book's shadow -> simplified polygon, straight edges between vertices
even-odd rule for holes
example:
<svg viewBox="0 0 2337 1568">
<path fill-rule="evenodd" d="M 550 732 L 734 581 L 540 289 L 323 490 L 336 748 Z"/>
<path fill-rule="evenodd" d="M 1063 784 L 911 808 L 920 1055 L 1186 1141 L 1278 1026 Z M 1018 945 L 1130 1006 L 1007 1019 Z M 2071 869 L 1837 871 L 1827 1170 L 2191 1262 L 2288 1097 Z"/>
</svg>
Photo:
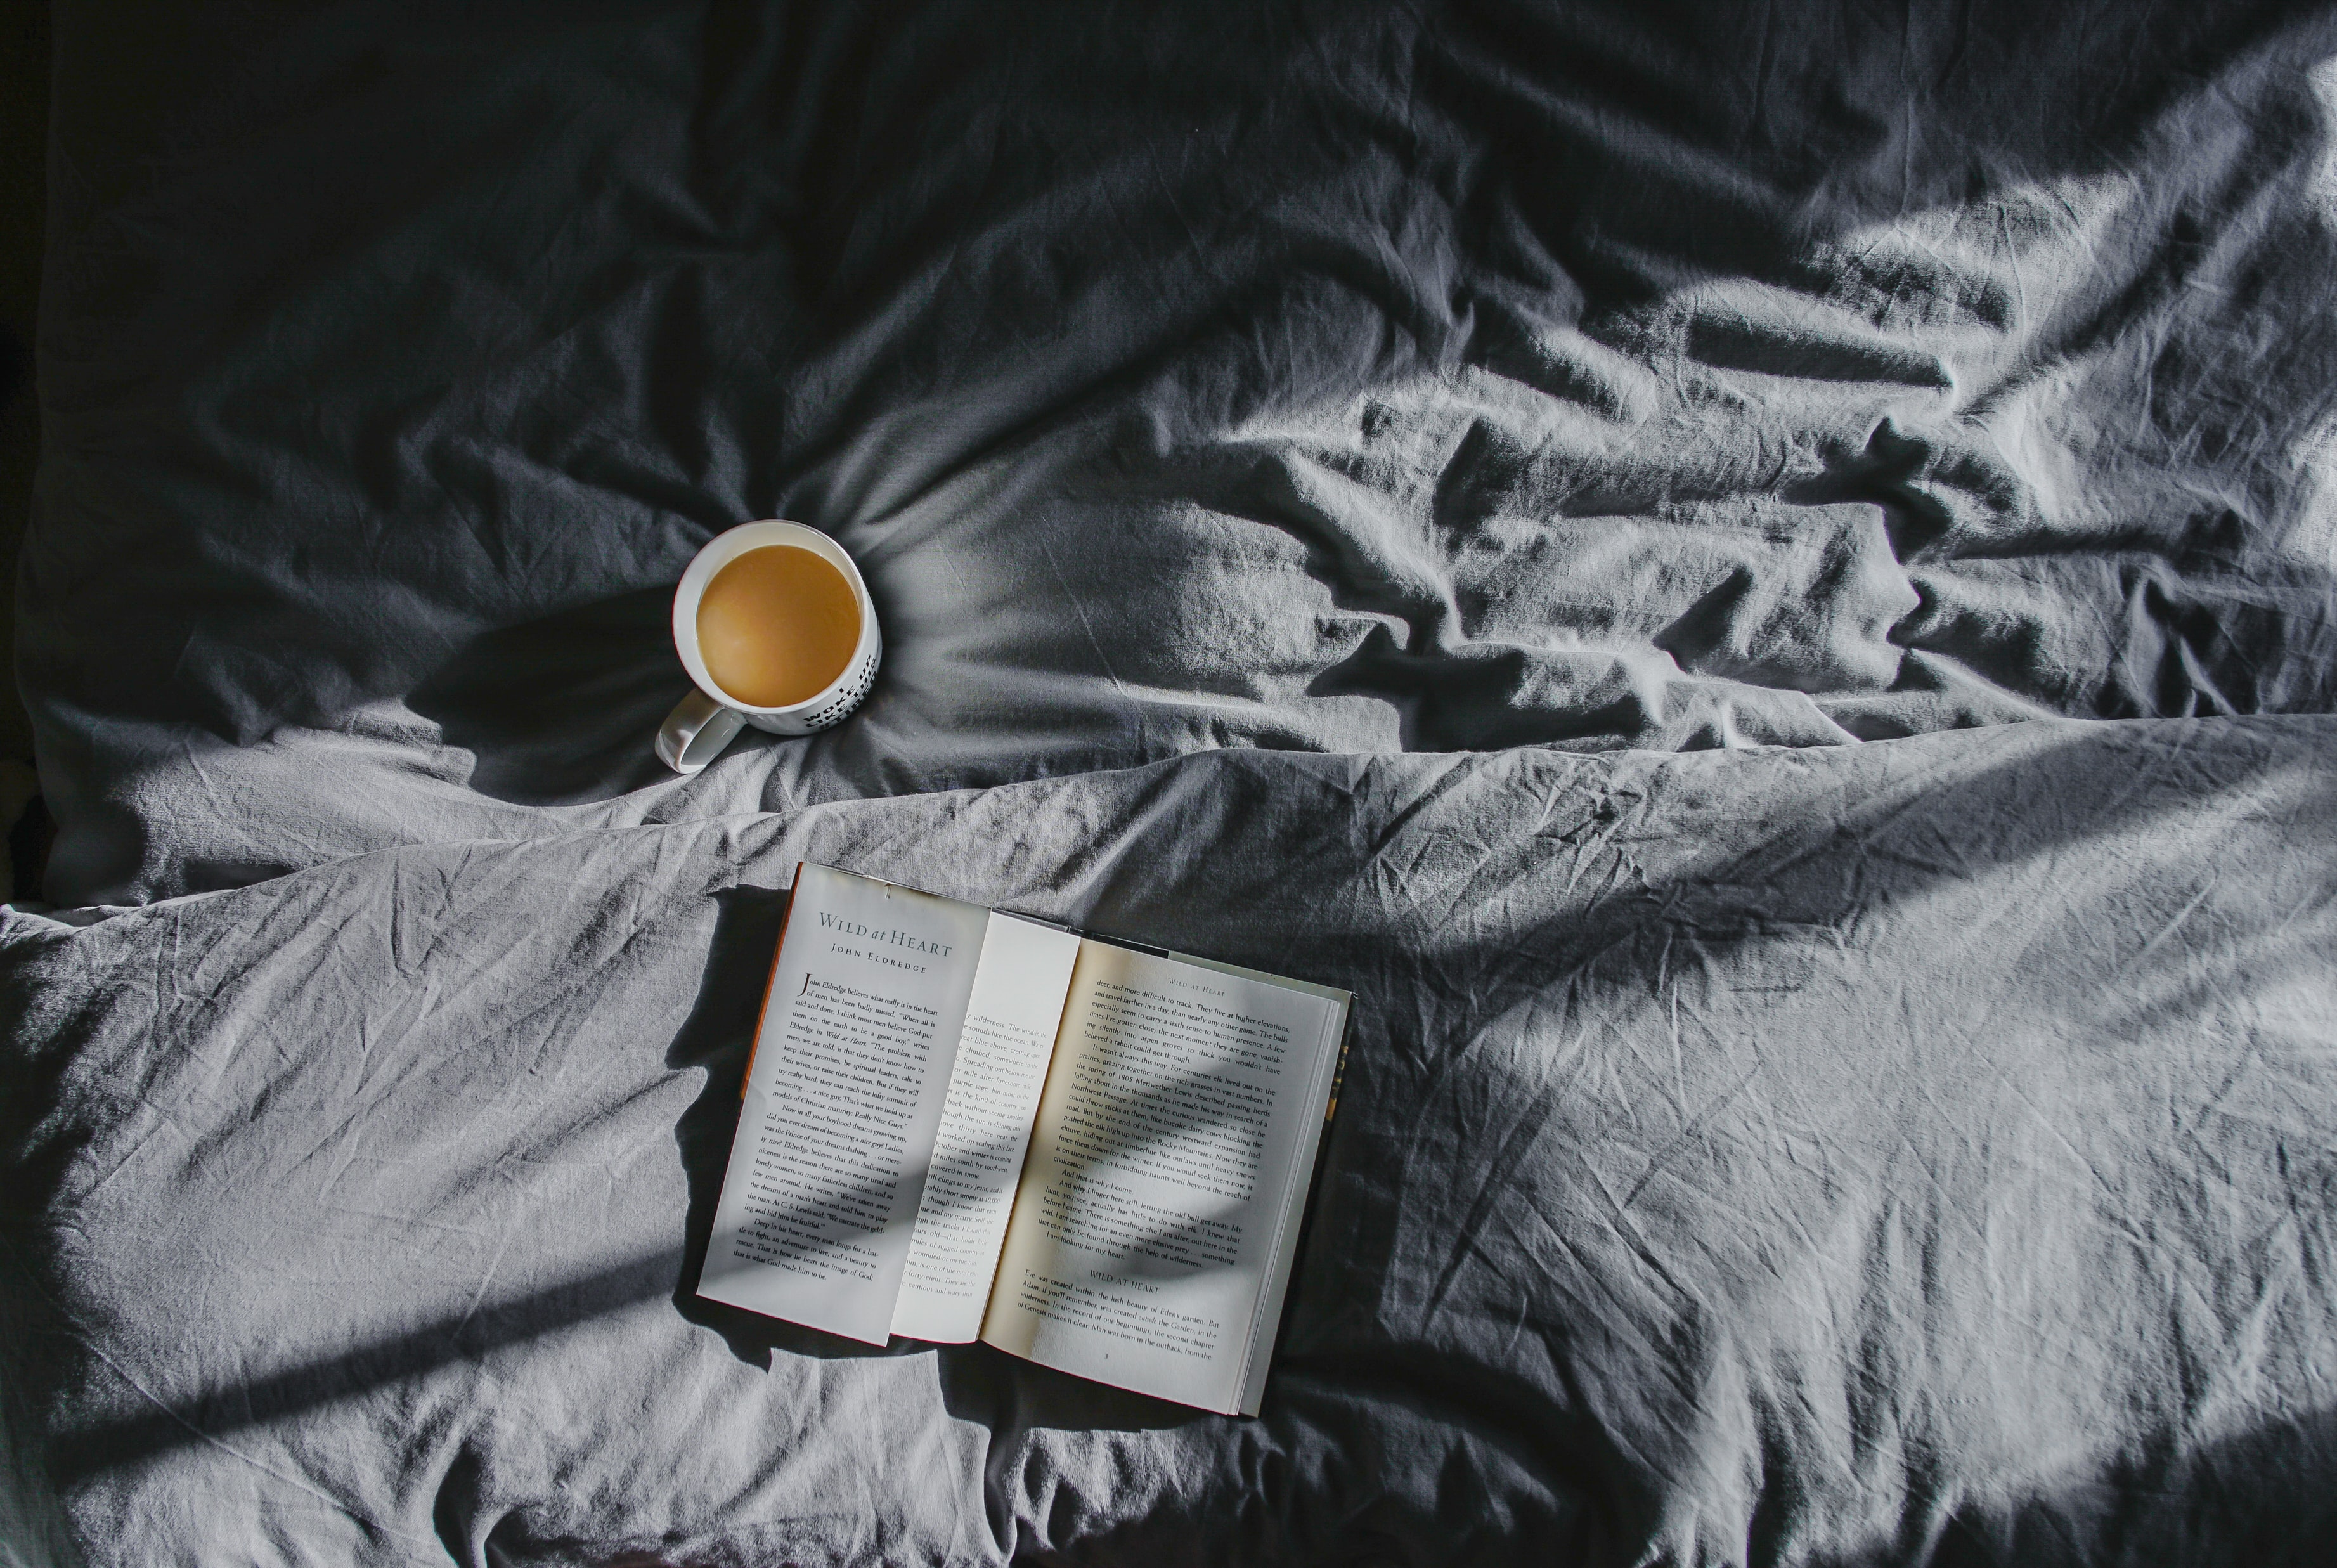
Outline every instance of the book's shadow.
<svg viewBox="0 0 2337 1568">
<path fill-rule="evenodd" d="M 1212 1418 L 1203 1412 L 1060 1373 L 982 1345 L 934 1346 L 898 1339 L 879 1348 L 708 1300 L 695 1293 L 740 1114 L 741 1087 L 773 956 L 785 921 L 790 890 L 740 886 L 719 892 L 716 925 L 698 995 L 667 1052 L 668 1066 L 705 1068 L 705 1087 L 677 1123 L 675 1136 L 689 1191 L 683 1256 L 671 1299 L 681 1318 L 719 1334 L 737 1358 L 768 1372 L 781 1357 L 831 1360 L 933 1355 L 945 1406 L 952 1417 L 985 1424 L 1103 1430 L 1155 1430 Z"/>
</svg>

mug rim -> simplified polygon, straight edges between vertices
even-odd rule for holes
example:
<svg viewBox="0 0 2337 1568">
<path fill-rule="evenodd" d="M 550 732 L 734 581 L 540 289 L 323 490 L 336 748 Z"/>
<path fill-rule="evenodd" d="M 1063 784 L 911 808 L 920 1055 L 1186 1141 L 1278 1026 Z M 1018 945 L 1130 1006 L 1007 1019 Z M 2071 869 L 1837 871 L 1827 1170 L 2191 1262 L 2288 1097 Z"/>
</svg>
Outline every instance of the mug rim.
<svg viewBox="0 0 2337 1568">
<path fill-rule="evenodd" d="M 798 713 L 829 701 L 849 681 L 878 635 L 872 600 L 856 562 L 830 536 L 813 527 L 788 520 L 770 518 L 736 525 L 710 538 L 693 557 L 676 587 L 671 615 L 672 639 L 683 667 L 699 691 L 720 706 L 748 716 L 775 717 Z M 780 544 L 807 548 L 837 568 L 852 589 L 861 624 L 852 654 L 836 678 L 804 701 L 760 708 L 737 700 L 711 679 L 699 655 L 696 610 L 707 585 L 720 569 L 749 550 Z"/>
</svg>

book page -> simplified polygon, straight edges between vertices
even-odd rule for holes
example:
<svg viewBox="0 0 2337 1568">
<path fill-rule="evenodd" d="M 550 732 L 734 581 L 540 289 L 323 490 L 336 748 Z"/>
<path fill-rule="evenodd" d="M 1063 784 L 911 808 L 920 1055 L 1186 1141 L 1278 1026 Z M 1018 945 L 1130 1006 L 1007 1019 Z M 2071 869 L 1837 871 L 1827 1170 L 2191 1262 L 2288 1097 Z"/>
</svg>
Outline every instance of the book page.
<svg viewBox="0 0 2337 1568">
<path fill-rule="evenodd" d="M 1001 1348 L 1083 1377 L 1224 1413 L 1256 1408 L 1346 1012 L 1345 992 L 1089 941 L 1083 942 L 982 1338 Z"/>
<path fill-rule="evenodd" d="M 886 1342 L 989 911 L 808 863 L 800 867 L 747 1077 L 742 1112 L 699 1285 L 699 1295 L 872 1344 Z"/>
<path fill-rule="evenodd" d="M 928 1342 L 970 1342 L 979 1334 L 1080 941 L 1071 933 L 992 911 L 989 919 L 892 1324 L 894 1333 Z"/>
</svg>

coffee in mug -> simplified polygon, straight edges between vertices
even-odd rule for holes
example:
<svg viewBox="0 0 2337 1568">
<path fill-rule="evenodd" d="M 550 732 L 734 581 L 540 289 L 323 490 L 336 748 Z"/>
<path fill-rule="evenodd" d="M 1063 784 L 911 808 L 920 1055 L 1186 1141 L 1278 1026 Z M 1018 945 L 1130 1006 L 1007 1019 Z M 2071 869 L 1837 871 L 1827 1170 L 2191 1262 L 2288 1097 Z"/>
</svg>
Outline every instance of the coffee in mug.
<svg viewBox="0 0 2337 1568">
<path fill-rule="evenodd" d="M 860 640 L 860 614 L 853 587 L 836 568 L 810 550 L 789 544 L 768 544 L 746 551 L 720 568 L 704 588 L 696 613 L 699 656 L 711 680 L 723 692 L 748 708 L 780 708 L 807 701 L 835 682 L 849 665 Z"/>
<path fill-rule="evenodd" d="M 776 520 L 741 524 L 716 536 L 698 552 L 676 586 L 670 622 L 676 651 L 695 688 L 661 724 L 655 741 L 656 755 L 680 773 L 696 773 L 746 725 L 784 736 L 805 736 L 836 723 L 854 711 L 872 686 L 882 654 L 882 639 L 872 600 L 852 557 L 826 534 L 799 524 Z"/>
</svg>

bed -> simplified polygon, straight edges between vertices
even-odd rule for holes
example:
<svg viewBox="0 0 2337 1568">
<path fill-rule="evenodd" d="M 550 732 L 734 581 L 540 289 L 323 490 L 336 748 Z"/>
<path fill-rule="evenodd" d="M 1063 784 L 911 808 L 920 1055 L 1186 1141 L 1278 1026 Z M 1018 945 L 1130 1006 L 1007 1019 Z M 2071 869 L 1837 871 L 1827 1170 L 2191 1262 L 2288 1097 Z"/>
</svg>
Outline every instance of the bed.
<svg viewBox="0 0 2337 1568">
<path fill-rule="evenodd" d="M 1823 1564 L 2320 1561 L 2337 1525 L 2337 16 L 2318 6 L 1654 5 L 186 7 L 164 18 L 93 2 L 57 7 L 49 243 L 37 354 L 45 438 L 15 652 L 56 836 L 43 900 L 0 913 L 5 1530 L 15 1562 L 459 1563 L 1534 1562 Z M 691 1293 L 787 880 L 804 858 L 1354 990 L 1357 1032 L 1263 1416 L 1232 1421 L 1099 1389 L 975 1348 L 866 1349 L 701 1304 Z M 810 522 L 862 564 L 888 649 L 863 712 L 807 742 L 752 737 L 686 780 L 650 757 L 650 731 L 685 686 L 665 631 L 673 581 L 711 534 L 757 516 Z"/>
</svg>

